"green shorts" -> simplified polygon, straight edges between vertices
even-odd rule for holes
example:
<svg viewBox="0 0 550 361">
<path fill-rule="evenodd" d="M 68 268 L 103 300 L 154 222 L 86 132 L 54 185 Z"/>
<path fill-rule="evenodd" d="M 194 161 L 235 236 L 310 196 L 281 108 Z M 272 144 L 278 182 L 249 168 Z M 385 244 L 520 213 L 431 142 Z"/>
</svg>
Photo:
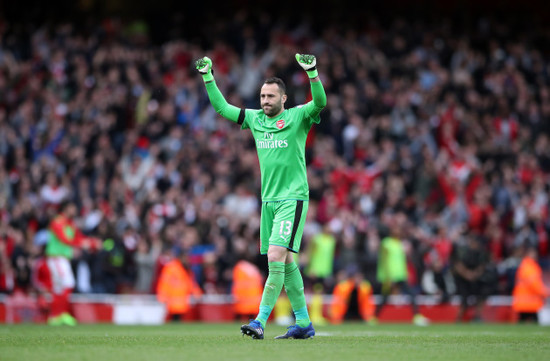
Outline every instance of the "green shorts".
<svg viewBox="0 0 550 361">
<path fill-rule="evenodd" d="M 260 253 L 263 255 L 267 254 L 269 245 L 275 245 L 284 247 L 295 253 L 298 253 L 300 246 L 307 215 L 309 201 L 305 200 L 283 200 L 285 201 L 262 202 L 261 216 L 260 235 L 261 242 Z"/>
</svg>

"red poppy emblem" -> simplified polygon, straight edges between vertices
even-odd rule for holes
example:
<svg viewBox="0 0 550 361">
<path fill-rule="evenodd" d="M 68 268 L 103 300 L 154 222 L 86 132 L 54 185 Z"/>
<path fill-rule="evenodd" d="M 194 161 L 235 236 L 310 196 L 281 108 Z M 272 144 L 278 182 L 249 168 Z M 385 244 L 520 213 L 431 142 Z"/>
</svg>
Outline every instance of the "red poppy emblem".
<svg viewBox="0 0 550 361">
<path fill-rule="evenodd" d="M 282 118 L 280 121 L 279 119 L 276 123 L 276 125 L 278 129 L 282 129 L 284 127 L 285 123 L 285 122 Z"/>
</svg>

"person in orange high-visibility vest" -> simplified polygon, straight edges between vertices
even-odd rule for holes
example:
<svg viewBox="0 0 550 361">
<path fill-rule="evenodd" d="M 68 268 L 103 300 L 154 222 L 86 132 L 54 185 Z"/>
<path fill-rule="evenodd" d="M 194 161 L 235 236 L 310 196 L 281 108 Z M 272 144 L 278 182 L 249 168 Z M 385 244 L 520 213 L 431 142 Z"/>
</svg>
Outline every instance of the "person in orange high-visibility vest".
<svg viewBox="0 0 550 361">
<path fill-rule="evenodd" d="M 243 317 L 250 318 L 258 312 L 263 290 L 264 281 L 261 273 L 257 266 L 245 260 L 241 260 L 233 267 L 233 282 L 231 291 L 234 299 L 234 311 L 237 317 Z"/>
<path fill-rule="evenodd" d="M 550 297 L 550 292 L 545 286 L 542 279 L 542 271 L 537 261 L 537 251 L 535 247 L 526 247 L 525 254 L 520 264 L 516 273 L 516 277 L 515 286 L 513 290 L 513 309 L 518 315 L 519 322 L 533 321 L 538 323 L 538 311 L 544 306 L 545 298 Z"/>
<path fill-rule="evenodd" d="M 350 272 L 342 271 L 340 274 L 342 279 L 335 287 L 333 291 L 333 300 L 330 309 L 330 319 L 332 323 L 341 323 L 347 315 L 354 307 L 349 305 L 355 304 L 357 309 L 358 316 L 366 322 L 373 316 L 375 307 L 372 298 L 372 288 L 370 283 L 365 279 L 360 271 Z M 356 293 L 356 299 L 351 298 Z"/>
<path fill-rule="evenodd" d="M 174 250 L 174 258 L 163 267 L 160 274 L 157 286 L 157 299 L 166 305 L 169 319 L 174 321 L 181 320 L 184 316 L 191 308 L 190 300 L 191 296 L 198 297 L 202 295 L 202 291 L 196 282 L 193 275 L 192 271 L 185 266 L 186 262 L 186 255 L 180 250 Z"/>
</svg>

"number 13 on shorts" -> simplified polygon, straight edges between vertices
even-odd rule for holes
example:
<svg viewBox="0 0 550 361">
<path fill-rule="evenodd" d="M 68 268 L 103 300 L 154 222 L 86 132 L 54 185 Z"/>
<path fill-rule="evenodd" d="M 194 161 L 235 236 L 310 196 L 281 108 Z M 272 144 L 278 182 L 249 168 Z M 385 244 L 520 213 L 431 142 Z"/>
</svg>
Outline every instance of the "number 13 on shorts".
<svg viewBox="0 0 550 361">
<path fill-rule="evenodd" d="M 297 253 L 300 247 L 301 240 L 305 223 L 308 206 L 308 201 L 296 200 L 285 200 L 287 201 L 269 202 L 262 203 L 261 224 L 260 231 L 261 245 L 260 254 L 267 254 L 269 245 L 275 245 L 287 248 L 293 252 Z"/>
<path fill-rule="evenodd" d="M 280 222 L 280 226 L 279 235 L 284 238 L 290 235 L 292 231 L 292 222 L 288 221 L 282 221 Z"/>
</svg>

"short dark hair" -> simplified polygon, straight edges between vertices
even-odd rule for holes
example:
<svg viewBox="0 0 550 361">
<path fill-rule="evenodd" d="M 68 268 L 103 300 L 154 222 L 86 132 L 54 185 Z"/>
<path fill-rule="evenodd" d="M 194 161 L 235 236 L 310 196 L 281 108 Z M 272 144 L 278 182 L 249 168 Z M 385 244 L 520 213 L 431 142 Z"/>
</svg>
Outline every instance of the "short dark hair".
<svg viewBox="0 0 550 361">
<path fill-rule="evenodd" d="M 59 204 L 58 209 L 61 212 L 65 212 L 66 209 L 70 206 L 74 204 L 72 201 L 68 200 L 64 200 Z"/>
<path fill-rule="evenodd" d="M 264 84 L 277 84 L 282 93 L 282 94 L 286 94 L 286 86 L 283 80 L 277 77 L 270 77 L 265 80 Z"/>
</svg>

